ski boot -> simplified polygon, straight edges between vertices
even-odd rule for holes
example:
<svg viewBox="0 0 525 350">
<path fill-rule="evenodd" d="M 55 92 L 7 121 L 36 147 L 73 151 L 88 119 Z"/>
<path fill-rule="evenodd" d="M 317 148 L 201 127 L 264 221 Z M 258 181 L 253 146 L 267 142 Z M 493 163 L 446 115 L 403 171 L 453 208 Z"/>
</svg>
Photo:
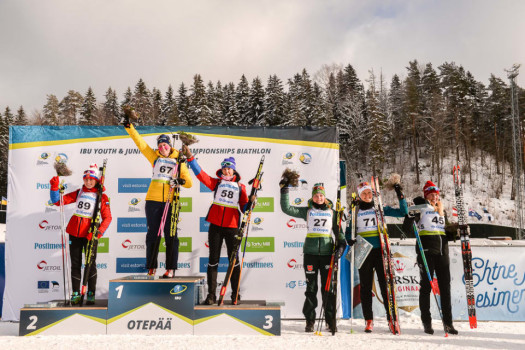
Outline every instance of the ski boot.
<svg viewBox="0 0 525 350">
<path fill-rule="evenodd" d="M 454 335 L 457 335 L 458 333 L 458 331 L 453 327 L 452 323 L 445 325 L 445 329 L 446 333 Z"/>
<path fill-rule="evenodd" d="M 94 305 L 95 303 L 95 292 L 91 291 L 89 291 L 88 290 L 87 295 L 86 305 Z"/>
<path fill-rule="evenodd" d="M 212 305 L 216 303 L 217 302 L 216 297 L 214 294 L 208 294 L 206 299 L 204 300 L 203 304 L 206 305 Z"/>
<path fill-rule="evenodd" d="M 336 335 L 335 334 L 338 330 L 337 331 L 337 326 L 335 322 L 331 320 L 331 321 L 326 320 L 328 321 L 326 321 L 329 331 L 330 331 L 332 335 Z"/>
<path fill-rule="evenodd" d="M 306 323 L 305 332 L 309 333 L 314 332 L 315 320 L 313 321 L 308 321 L 307 319 Z"/>
<path fill-rule="evenodd" d="M 236 295 L 232 294 L 231 297 L 232 305 L 236 305 L 240 304 L 241 297 L 239 293 L 239 295 Z"/>
<path fill-rule="evenodd" d="M 433 330 L 431 322 L 427 322 L 429 323 L 423 323 L 424 331 L 426 333 L 431 335 L 434 334 L 434 330 Z"/>
<path fill-rule="evenodd" d="M 366 321 L 365 325 L 365 329 L 364 332 L 369 333 L 371 333 L 373 329 L 373 320 L 366 320 L 365 323 Z"/>
<path fill-rule="evenodd" d="M 155 276 L 156 270 L 157 269 L 151 268 L 153 269 L 148 269 L 148 271 L 147 275 L 150 276 Z"/>
<path fill-rule="evenodd" d="M 172 278 L 174 277 L 174 273 L 175 274 L 173 269 L 167 269 L 163 276 L 161 277 L 165 279 Z"/>
<path fill-rule="evenodd" d="M 79 293 L 80 292 L 73 292 L 72 297 L 71 295 L 70 303 L 72 306 L 77 305 L 79 305 L 81 301 L 81 297 Z"/>
</svg>

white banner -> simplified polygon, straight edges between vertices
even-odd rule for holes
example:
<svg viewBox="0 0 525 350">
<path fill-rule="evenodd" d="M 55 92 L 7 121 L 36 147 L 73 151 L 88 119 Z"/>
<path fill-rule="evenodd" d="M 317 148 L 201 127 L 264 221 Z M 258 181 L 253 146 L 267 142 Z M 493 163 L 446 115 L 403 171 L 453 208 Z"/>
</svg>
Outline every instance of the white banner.
<svg viewBox="0 0 525 350">
<path fill-rule="evenodd" d="M 105 185 L 107 194 L 110 198 L 113 220 L 100 244 L 97 259 L 98 276 L 97 299 L 107 298 L 109 280 L 131 274 L 144 273 L 146 220 L 144 211 L 145 197 L 151 177 L 152 168 L 122 127 L 10 127 L 9 173 L 6 251 L 6 285 L 2 315 L 4 320 L 17 320 L 24 304 L 63 299 L 62 262 L 60 244 L 60 215 L 58 207 L 48 205 L 50 184 L 49 180 L 56 175 L 53 165 L 56 158 L 65 161 L 74 174 L 66 179 L 66 194 L 82 186 L 82 173 L 92 163 L 102 164 L 103 159 L 108 158 Z M 302 305 L 304 300 L 305 280 L 302 264 L 302 247 L 306 233 L 304 221 L 286 216 L 280 211 L 278 183 L 283 170 L 288 166 L 301 174 L 301 185 L 289 193 L 293 205 L 303 206 L 311 196 L 312 184 L 323 181 L 329 198 L 335 202 L 339 176 L 339 153 L 335 128 L 311 129 L 297 128 L 139 127 L 139 131 L 149 145 L 155 148 L 157 135 L 181 130 L 194 133 L 200 141 L 191 147 L 202 169 L 213 177 L 225 157 L 234 156 L 244 184 L 250 190 L 248 181 L 255 175 L 261 156 L 265 154 L 264 173 L 258 203 L 251 222 L 240 293 L 245 300 L 285 301 L 281 317 L 302 317 Z M 191 174 L 194 187 L 181 190 L 182 207 L 179 237 L 181 241 L 177 275 L 205 275 L 208 256 L 207 239 L 208 223 L 204 220 L 214 195 Z M 225 272 L 227 265 L 226 249 L 224 245 L 219 272 Z M 160 273 L 163 273 L 165 255 L 161 250 L 159 255 Z M 66 207 L 66 224 L 71 216 L 74 204 Z M 222 282 L 225 273 L 220 273 L 217 281 Z M 181 145 L 177 140 L 175 147 L 180 149 Z"/>
<path fill-rule="evenodd" d="M 503 245 L 472 245 L 474 286 L 476 297 L 476 311 L 477 319 L 481 321 L 525 321 L 525 247 L 518 242 L 515 246 Z M 392 245 L 397 286 L 396 297 L 398 306 L 401 311 L 401 323 L 403 313 L 414 313 L 419 315 L 419 285 L 420 277 L 419 268 L 416 261 L 415 240 L 408 240 L 399 245 Z M 468 320 L 465 286 L 463 276 L 463 262 L 459 243 L 450 243 L 451 294 L 453 319 L 458 320 Z M 376 276 L 373 288 L 374 293 L 373 310 L 375 316 L 385 316 Z M 432 316 L 435 320 L 441 319 L 434 299 L 431 293 L 430 300 Z M 362 317 L 361 304 L 355 307 L 355 317 Z"/>
</svg>

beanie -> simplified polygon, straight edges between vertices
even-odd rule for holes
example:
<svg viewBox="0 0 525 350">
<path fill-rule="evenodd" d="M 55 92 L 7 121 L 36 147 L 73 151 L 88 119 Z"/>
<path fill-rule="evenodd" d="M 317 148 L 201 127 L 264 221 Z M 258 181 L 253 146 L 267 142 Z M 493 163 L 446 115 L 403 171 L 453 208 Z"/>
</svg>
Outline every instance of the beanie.
<svg viewBox="0 0 525 350">
<path fill-rule="evenodd" d="M 423 189 L 425 199 L 429 194 L 434 193 L 440 194 L 440 191 L 438 187 L 431 181 L 427 181 L 424 186 Z"/>
<path fill-rule="evenodd" d="M 99 179 L 100 174 L 99 173 L 99 169 L 96 163 L 92 163 L 87 170 L 84 171 L 84 173 L 83 178 L 90 177 L 98 181 Z"/>
<path fill-rule="evenodd" d="M 322 195 L 326 196 L 324 185 L 323 183 L 315 183 L 312 189 L 312 198 L 315 194 L 319 193 L 324 194 Z"/>
<path fill-rule="evenodd" d="M 233 157 L 228 157 L 230 158 L 225 158 L 221 163 L 221 168 L 230 168 L 234 170 L 236 170 L 236 165 L 235 158 Z"/>
<path fill-rule="evenodd" d="M 372 192 L 372 189 L 368 182 L 361 182 L 357 187 L 358 196 L 360 196 L 362 192 L 364 192 L 366 190 L 371 190 Z"/>
<path fill-rule="evenodd" d="M 157 142 L 157 146 L 161 143 L 165 143 L 171 146 L 171 143 L 169 135 L 163 134 L 159 136 L 158 135 Z"/>
</svg>

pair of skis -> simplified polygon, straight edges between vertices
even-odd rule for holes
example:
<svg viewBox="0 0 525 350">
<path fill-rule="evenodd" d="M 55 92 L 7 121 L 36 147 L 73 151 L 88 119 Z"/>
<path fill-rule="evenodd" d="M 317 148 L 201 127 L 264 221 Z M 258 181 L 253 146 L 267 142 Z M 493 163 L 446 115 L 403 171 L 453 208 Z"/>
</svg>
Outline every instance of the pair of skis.
<svg viewBox="0 0 525 350">
<path fill-rule="evenodd" d="M 80 306 L 83 305 L 84 298 L 87 291 L 87 286 L 90 275 L 90 272 L 94 261 L 93 257 L 96 253 L 98 242 L 97 232 L 101 222 L 101 213 L 102 199 L 105 177 L 107 159 L 104 159 L 103 166 L 99 169 L 101 173 L 100 181 L 97 184 L 97 198 L 95 203 L 95 207 L 91 221 L 91 224 L 88 233 L 88 237 L 91 237 L 87 245 L 85 252 L 86 256 L 85 261 L 85 266 L 80 293 L 81 297 Z"/>
<path fill-rule="evenodd" d="M 472 263 L 472 254 L 469 236 L 470 236 L 469 228 L 467 222 L 466 212 L 463 197 L 463 193 L 461 185 L 460 166 L 458 165 L 453 168 L 454 183 L 456 202 L 456 206 L 458 217 L 458 228 L 461 244 L 465 283 L 468 313 L 470 328 L 477 328 L 477 321 L 475 305 L 475 298 Z"/>
<path fill-rule="evenodd" d="M 170 187 L 164 208 L 157 236 L 154 245 L 154 249 L 152 257 L 152 262 L 153 266 L 156 266 L 160 247 L 160 243 L 163 235 L 164 227 L 165 226 L 170 205 L 170 199 L 173 194 L 172 206 L 172 210 L 170 232 L 170 236 L 172 237 L 176 235 L 181 205 L 180 202 L 180 184 L 173 187 Z M 182 151 L 179 151 L 179 156 L 175 165 L 171 172 L 171 178 L 179 180 L 180 176 L 182 157 Z M 149 265 L 148 275 L 154 275 L 156 268 Z"/>
<path fill-rule="evenodd" d="M 336 210 L 338 227 L 337 225 L 337 234 L 334 239 L 334 251 L 332 254 L 329 268 L 326 282 L 324 288 L 325 292 L 323 296 L 323 301 L 317 328 L 316 335 L 322 335 L 321 330 L 321 326 L 323 318 L 323 313 L 327 302 L 329 302 L 329 295 L 332 295 L 331 299 L 334 304 L 333 311 L 333 318 L 331 321 L 333 327 L 331 330 L 332 335 L 335 335 L 336 329 L 337 310 L 336 306 L 337 300 L 338 273 L 339 267 L 339 259 L 336 259 L 336 250 L 338 238 L 344 214 L 344 208 L 341 203 L 341 187 L 338 187 L 337 195 Z"/>
<path fill-rule="evenodd" d="M 382 201 L 378 178 L 373 176 L 371 177 L 371 185 L 374 198 L 374 205 L 376 216 L 377 225 L 379 233 L 382 257 L 388 298 L 388 320 L 390 331 L 394 334 L 400 334 L 400 330 L 398 310 L 395 295 L 396 288 L 394 270 L 388 232 L 387 231 L 387 224 L 385 218 Z"/>
<path fill-rule="evenodd" d="M 220 290 L 218 301 L 219 306 L 223 305 L 224 301 L 224 297 L 234 269 L 236 264 L 239 259 L 239 249 L 244 236 L 244 242 L 242 260 L 240 264 L 239 283 L 237 286 L 232 286 L 232 288 L 238 288 L 235 294 L 235 300 L 231 300 L 235 306 L 238 302 L 240 282 L 248 238 L 248 231 L 251 215 L 252 212 L 255 206 L 255 202 L 249 202 L 251 207 L 245 209 L 239 228 L 239 238 L 232 250 L 229 260 L 229 264 L 224 281 Z M 255 177 L 250 182 L 252 186 L 249 198 L 250 199 L 257 196 L 257 192 L 261 189 L 261 181 L 263 173 L 262 170 L 265 158 L 263 154 L 260 161 Z"/>
</svg>

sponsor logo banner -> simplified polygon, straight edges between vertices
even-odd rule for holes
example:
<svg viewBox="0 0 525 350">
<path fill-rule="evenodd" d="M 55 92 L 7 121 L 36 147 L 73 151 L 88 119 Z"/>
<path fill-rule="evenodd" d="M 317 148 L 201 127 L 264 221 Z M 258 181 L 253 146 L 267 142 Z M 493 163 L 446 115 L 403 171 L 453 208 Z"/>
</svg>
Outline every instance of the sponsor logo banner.
<svg viewBox="0 0 525 350">
<path fill-rule="evenodd" d="M 136 232 L 147 232 L 147 225 L 146 218 L 144 217 L 142 218 L 117 218 L 117 232 L 131 233 Z"/>
<path fill-rule="evenodd" d="M 283 248 L 302 248 L 304 244 L 304 242 L 300 241 L 284 241 L 283 244 Z"/>
<path fill-rule="evenodd" d="M 248 237 L 248 240 L 246 244 L 246 252 L 275 252 L 274 237 Z M 244 237 L 240 246 L 243 247 L 245 239 Z"/>
<path fill-rule="evenodd" d="M 180 200 L 181 207 L 180 212 L 192 212 L 192 206 L 193 198 L 189 197 L 181 197 Z"/>
<path fill-rule="evenodd" d="M 151 179 L 149 178 L 118 178 L 118 193 L 147 193 Z"/>
<path fill-rule="evenodd" d="M 274 198 L 272 197 L 258 197 L 257 199 L 257 203 L 253 210 L 253 212 L 274 212 Z"/>
<path fill-rule="evenodd" d="M 116 273 L 146 273 L 146 257 L 142 258 L 116 258 Z"/>
<path fill-rule="evenodd" d="M 296 288 L 305 289 L 306 287 L 306 281 L 304 280 L 294 280 L 286 282 L 286 288 L 294 289 Z"/>
<path fill-rule="evenodd" d="M 60 292 L 60 286 L 58 282 L 56 281 L 42 280 L 44 281 L 37 281 L 37 287 L 38 293 Z"/>
<path fill-rule="evenodd" d="M 109 238 L 105 237 L 103 237 L 98 240 L 97 253 L 109 253 Z"/>
</svg>

